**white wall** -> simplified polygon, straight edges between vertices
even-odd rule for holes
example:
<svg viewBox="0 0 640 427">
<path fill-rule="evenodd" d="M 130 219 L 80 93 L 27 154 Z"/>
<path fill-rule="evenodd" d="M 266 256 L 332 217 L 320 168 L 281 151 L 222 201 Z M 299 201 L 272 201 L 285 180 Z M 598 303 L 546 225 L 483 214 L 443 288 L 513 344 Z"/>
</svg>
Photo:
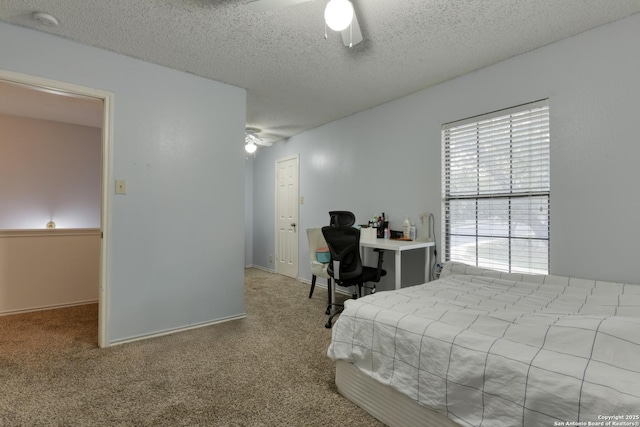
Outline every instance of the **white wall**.
<svg viewBox="0 0 640 427">
<path fill-rule="evenodd" d="M 640 241 L 640 228 L 635 226 L 640 204 L 638 195 L 640 146 L 640 86 L 637 81 L 640 62 L 636 44 L 640 37 L 640 18 L 639 14 L 519 56 L 417 93 L 300 134 L 267 150 L 259 150 L 254 165 L 254 234 L 253 263 L 271 269 L 267 255 L 274 252 L 274 160 L 296 153 L 300 154 L 300 192 L 306 202 L 300 206 L 300 230 L 328 223 L 328 210 L 351 209 L 362 223 L 375 213 L 383 211 L 390 214 L 392 228 L 398 229 L 407 213 L 416 221 L 419 212 L 430 211 L 436 214 L 438 244 L 440 248 L 441 170 L 441 124 L 549 97 L 551 126 L 551 273 L 555 274 L 640 283 L 640 264 L 637 260 L 636 242 Z M 306 237 L 300 232 L 300 278 L 310 279 Z M 409 283 L 420 275 L 413 269 L 407 273 Z M 385 266 L 393 269 L 392 259 Z"/>
<path fill-rule="evenodd" d="M 99 229 L 57 230 L 0 231 L 0 298 L 0 314 L 8 314 L 17 312 L 96 302 L 98 298 L 99 281 L 100 235 Z"/>
<path fill-rule="evenodd" d="M 113 170 L 114 178 L 127 180 L 127 195 L 112 197 L 108 276 L 110 283 L 109 341 L 113 342 L 227 318 L 244 314 L 243 279 L 244 239 L 242 235 L 244 200 L 244 167 L 243 144 L 246 109 L 246 94 L 244 90 L 83 45 L 35 31 L 0 23 L 0 69 L 96 88 L 114 93 L 114 125 Z M 109 182 L 109 192 L 113 195 L 114 183 Z"/>
<path fill-rule="evenodd" d="M 55 221 L 57 228 L 100 228 L 102 145 L 101 129 L 90 127 L 0 114 L 0 181 L 11 185 L 0 185 L 0 230 L 17 229 L 43 229 L 50 220 Z"/>
</svg>

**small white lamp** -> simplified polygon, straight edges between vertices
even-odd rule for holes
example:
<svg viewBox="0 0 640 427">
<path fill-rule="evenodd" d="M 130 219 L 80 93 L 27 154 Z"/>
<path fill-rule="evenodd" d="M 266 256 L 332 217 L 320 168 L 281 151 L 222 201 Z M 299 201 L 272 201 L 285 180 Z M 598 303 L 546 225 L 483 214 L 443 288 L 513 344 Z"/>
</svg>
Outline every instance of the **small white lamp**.
<svg viewBox="0 0 640 427">
<path fill-rule="evenodd" d="M 354 14 L 353 4 L 348 0 L 330 0 L 326 6 L 324 15 L 327 26 L 333 30 L 339 32 L 344 30 L 351 24 Z"/>
</svg>

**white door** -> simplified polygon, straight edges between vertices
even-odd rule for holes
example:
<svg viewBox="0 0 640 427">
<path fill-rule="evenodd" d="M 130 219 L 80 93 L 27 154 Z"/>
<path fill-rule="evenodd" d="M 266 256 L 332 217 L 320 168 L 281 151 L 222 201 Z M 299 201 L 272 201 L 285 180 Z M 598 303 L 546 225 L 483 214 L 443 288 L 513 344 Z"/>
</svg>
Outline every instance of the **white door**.
<svg viewBox="0 0 640 427">
<path fill-rule="evenodd" d="M 276 209 L 276 273 L 295 278 L 298 276 L 298 156 L 276 161 L 276 199 L 275 203 Z"/>
</svg>

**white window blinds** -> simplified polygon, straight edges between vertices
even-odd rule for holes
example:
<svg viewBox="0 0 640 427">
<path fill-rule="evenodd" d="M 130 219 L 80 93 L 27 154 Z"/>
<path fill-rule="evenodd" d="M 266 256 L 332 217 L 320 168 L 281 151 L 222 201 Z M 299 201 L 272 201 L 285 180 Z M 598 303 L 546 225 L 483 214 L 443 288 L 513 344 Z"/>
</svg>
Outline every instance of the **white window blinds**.
<svg viewBox="0 0 640 427">
<path fill-rule="evenodd" d="M 544 100 L 518 107 L 443 125 L 442 129 L 443 157 L 443 223 L 444 259 L 510 272 L 549 274 L 549 239 L 550 139 L 548 102 Z"/>
</svg>

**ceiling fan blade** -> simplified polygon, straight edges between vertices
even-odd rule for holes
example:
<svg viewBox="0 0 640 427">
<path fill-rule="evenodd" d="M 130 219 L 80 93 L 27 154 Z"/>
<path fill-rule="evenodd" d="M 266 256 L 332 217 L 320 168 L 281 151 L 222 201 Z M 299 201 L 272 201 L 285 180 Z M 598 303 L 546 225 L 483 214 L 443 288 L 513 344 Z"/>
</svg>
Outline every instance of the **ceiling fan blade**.
<svg viewBox="0 0 640 427">
<path fill-rule="evenodd" d="M 269 147 L 273 145 L 273 143 L 269 141 L 267 141 L 263 139 L 260 139 L 254 143 L 259 146 Z"/>
<path fill-rule="evenodd" d="M 353 46 L 363 41 L 363 37 L 361 31 L 357 18 L 357 16 L 354 12 L 353 20 L 350 26 L 341 32 L 342 37 L 344 45 L 348 47 Z"/>
<path fill-rule="evenodd" d="M 263 12 L 277 9 L 294 5 L 310 1 L 312 0 L 254 0 L 246 3 L 246 7 L 251 10 L 255 12 Z"/>
</svg>

